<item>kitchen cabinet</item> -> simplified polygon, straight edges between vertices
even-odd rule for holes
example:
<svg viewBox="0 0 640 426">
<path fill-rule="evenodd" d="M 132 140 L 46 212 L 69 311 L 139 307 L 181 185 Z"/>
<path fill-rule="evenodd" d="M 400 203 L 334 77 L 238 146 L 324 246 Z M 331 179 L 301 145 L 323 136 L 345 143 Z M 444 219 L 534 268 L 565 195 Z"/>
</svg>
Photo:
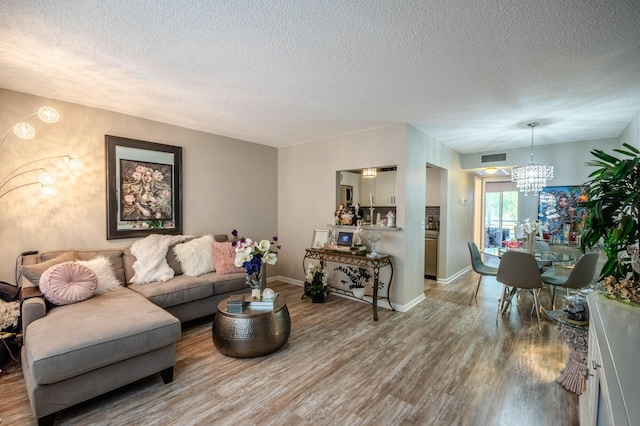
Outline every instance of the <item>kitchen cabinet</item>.
<svg viewBox="0 0 640 426">
<path fill-rule="evenodd" d="M 360 177 L 360 194 L 359 198 L 361 206 L 371 206 L 370 199 L 370 193 L 374 200 L 374 205 L 376 204 L 377 198 L 375 191 L 375 179 L 369 178 L 365 178 Z"/>
<path fill-rule="evenodd" d="M 637 425 L 640 418 L 640 406 L 637 402 L 640 394 L 640 371 L 637 367 L 637 355 L 640 348 L 640 309 L 617 302 L 608 300 L 595 293 L 591 293 L 588 298 L 590 316 L 587 367 L 587 389 L 580 397 L 580 424 L 584 426 L 599 425 Z"/>
<path fill-rule="evenodd" d="M 425 237 L 425 247 L 424 270 L 424 275 L 429 277 L 436 278 L 437 276 L 438 245 L 437 234 L 433 233 L 427 233 Z"/>
<path fill-rule="evenodd" d="M 360 204 L 364 206 L 369 206 L 370 202 L 369 193 L 374 197 L 374 206 L 393 206 L 396 204 L 395 197 L 395 189 L 397 170 L 392 171 L 386 171 L 378 172 L 376 178 L 360 178 Z"/>
</svg>

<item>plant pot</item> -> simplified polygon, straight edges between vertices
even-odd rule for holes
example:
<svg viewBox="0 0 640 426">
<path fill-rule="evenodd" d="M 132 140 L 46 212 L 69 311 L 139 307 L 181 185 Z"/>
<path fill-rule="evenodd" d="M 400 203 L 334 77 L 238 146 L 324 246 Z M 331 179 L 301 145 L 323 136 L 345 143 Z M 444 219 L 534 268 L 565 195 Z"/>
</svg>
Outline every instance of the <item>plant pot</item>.
<svg viewBox="0 0 640 426">
<path fill-rule="evenodd" d="M 351 289 L 354 297 L 361 299 L 364 297 L 365 289 L 364 287 L 356 287 Z"/>
<path fill-rule="evenodd" d="M 319 294 L 312 296 L 312 302 L 315 303 L 324 303 L 324 293 L 319 293 Z"/>
</svg>

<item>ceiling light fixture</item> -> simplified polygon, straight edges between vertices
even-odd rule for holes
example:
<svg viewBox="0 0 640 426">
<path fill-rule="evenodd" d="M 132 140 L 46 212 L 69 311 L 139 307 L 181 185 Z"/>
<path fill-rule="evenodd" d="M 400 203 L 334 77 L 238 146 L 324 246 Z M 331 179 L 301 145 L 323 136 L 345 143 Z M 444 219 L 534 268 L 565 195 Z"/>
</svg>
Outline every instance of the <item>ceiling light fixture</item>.
<svg viewBox="0 0 640 426">
<path fill-rule="evenodd" d="M 489 175 L 492 175 L 497 173 L 497 168 L 493 167 L 489 167 L 485 169 L 485 173 Z"/>
<path fill-rule="evenodd" d="M 377 169 L 375 168 L 364 168 L 362 174 L 363 178 L 376 178 L 377 174 Z"/>
<path fill-rule="evenodd" d="M 530 163 L 522 166 L 517 166 L 512 169 L 511 180 L 517 184 L 517 188 L 527 196 L 529 192 L 536 194 L 545 186 L 548 178 L 550 181 L 553 177 L 554 167 L 533 162 L 533 151 L 534 127 L 538 126 L 539 122 L 532 122 L 527 124 L 531 129 L 531 144 Z"/>
</svg>

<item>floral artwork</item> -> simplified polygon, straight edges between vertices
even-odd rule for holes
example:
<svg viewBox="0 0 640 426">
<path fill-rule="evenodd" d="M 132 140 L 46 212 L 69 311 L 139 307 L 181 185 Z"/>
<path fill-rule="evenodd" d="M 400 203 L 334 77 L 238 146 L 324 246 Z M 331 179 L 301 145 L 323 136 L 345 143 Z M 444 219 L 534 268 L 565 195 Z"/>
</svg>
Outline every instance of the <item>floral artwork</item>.
<svg viewBox="0 0 640 426">
<path fill-rule="evenodd" d="M 548 228 L 545 232 L 551 240 L 565 243 L 570 241 L 572 235 L 581 234 L 584 227 L 587 214 L 586 208 L 579 206 L 579 202 L 586 201 L 586 186 L 554 186 L 541 189 L 539 201 L 539 221 Z"/>
<path fill-rule="evenodd" d="M 120 164 L 121 189 L 120 210 L 120 221 L 150 221 L 150 228 L 154 223 L 163 224 L 158 221 L 171 220 L 173 216 L 172 165 L 159 164 L 121 159 Z"/>
</svg>

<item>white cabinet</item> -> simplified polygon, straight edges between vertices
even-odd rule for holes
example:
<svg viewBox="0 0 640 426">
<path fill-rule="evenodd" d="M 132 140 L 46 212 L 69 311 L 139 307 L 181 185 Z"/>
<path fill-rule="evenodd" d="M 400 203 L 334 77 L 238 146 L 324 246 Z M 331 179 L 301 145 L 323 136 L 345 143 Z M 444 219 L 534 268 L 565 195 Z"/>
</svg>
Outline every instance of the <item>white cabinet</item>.
<svg viewBox="0 0 640 426">
<path fill-rule="evenodd" d="M 640 392 L 640 370 L 637 366 L 637 359 L 640 348 L 640 309 L 627 306 L 617 302 L 607 300 L 593 292 L 588 297 L 590 314 L 589 335 L 589 349 L 587 371 L 587 389 L 580 397 L 580 422 L 581 426 L 604 425 L 638 425 L 640 417 L 640 404 L 638 404 Z"/>
<path fill-rule="evenodd" d="M 376 179 L 376 198 L 374 201 L 376 205 L 391 206 L 395 205 L 395 189 L 396 171 L 387 171 L 383 172 L 379 172 Z"/>
<path fill-rule="evenodd" d="M 376 178 L 366 178 L 360 177 L 360 189 L 359 197 L 357 198 L 362 206 L 370 206 L 370 194 L 373 199 L 374 206 L 395 206 L 396 202 L 395 198 L 395 190 L 397 171 L 393 170 L 394 171 L 378 171 Z"/>
<path fill-rule="evenodd" d="M 359 198 L 361 206 L 371 206 L 370 197 L 370 193 L 373 200 L 375 206 L 377 202 L 377 197 L 375 191 L 375 183 L 376 179 L 368 178 L 367 179 L 360 177 L 360 196 Z"/>
</svg>

